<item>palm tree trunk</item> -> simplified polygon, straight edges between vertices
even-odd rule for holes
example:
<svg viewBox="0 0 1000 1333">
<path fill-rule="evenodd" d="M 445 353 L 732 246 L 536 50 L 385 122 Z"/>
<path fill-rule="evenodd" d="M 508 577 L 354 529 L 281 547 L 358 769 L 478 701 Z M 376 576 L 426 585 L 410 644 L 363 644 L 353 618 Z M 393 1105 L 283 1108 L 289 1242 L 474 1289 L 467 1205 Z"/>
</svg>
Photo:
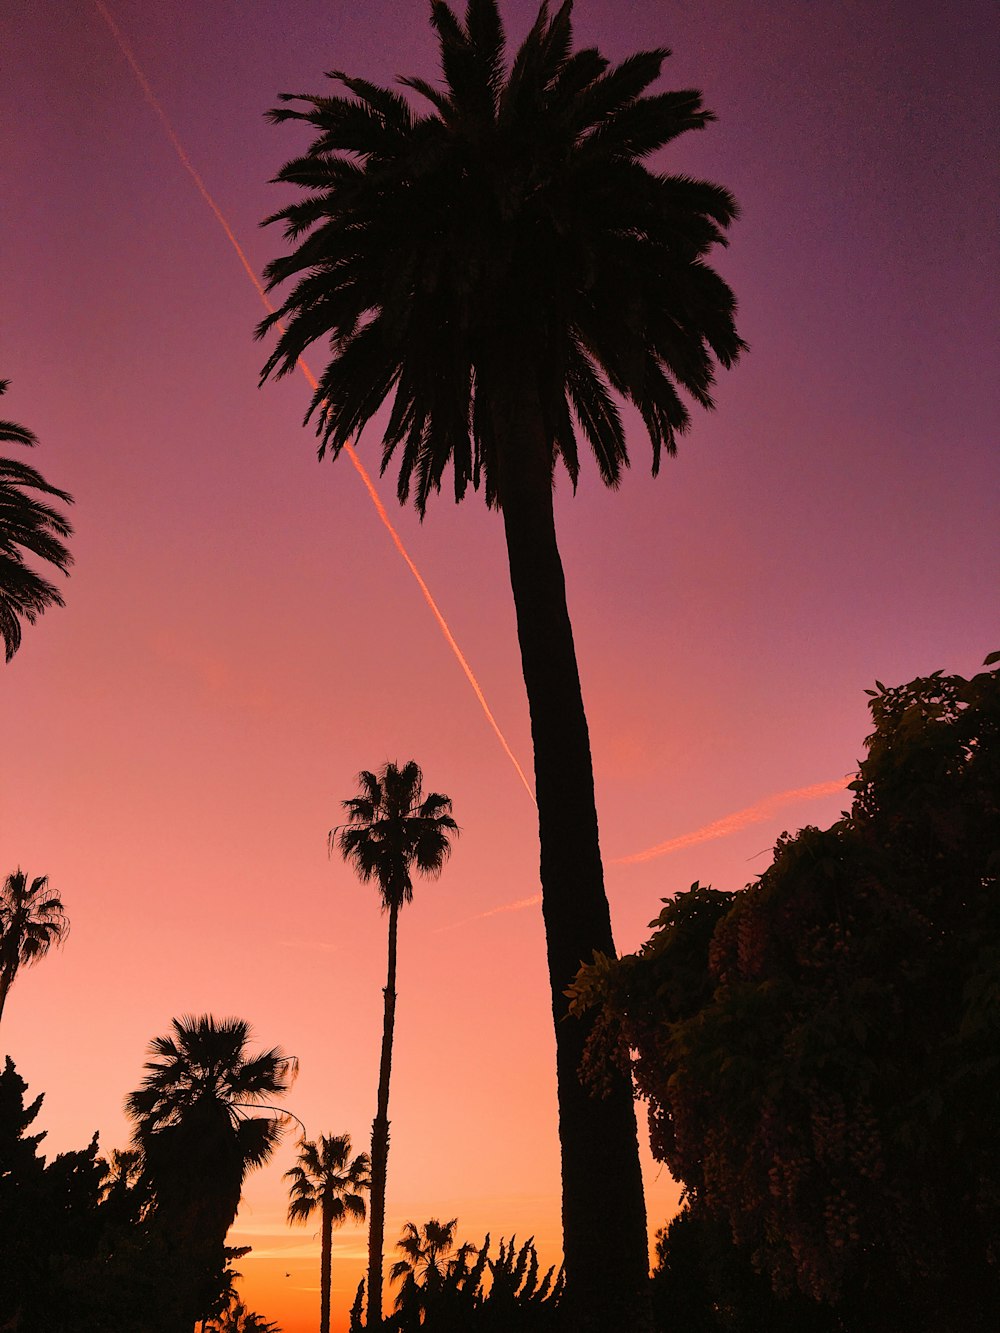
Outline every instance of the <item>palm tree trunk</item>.
<svg viewBox="0 0 1000 1333">
<path fill-rule="evenodd" d="M 574 1327 L 606 1333 L 650 1328 L 646 1218 L 631 1082 L 619 1075 L 605 1099 L 591 1097 L 581 1084 L 578 1072 L 591 1022 L 567 1018 L 566 990 L 581 962 L 590 961 L 595 950 L 614 956 L 610 912 L 603 882 L 589 737 L 554 525 L 552 494 L 552 452 L 535 405 L 506 401 L 498 426 L 499 498 L 503 513 L 518 633 L 532 729 L 540 842 L 540 873 L 557 1051 L 557 1085 L 562 1166 L 562 1214 L 568 1302 Z"/>
<path fill-rule="evenodd" d="M 321 1294 L 320 1333 L 330 1333 L 331 1281 L 332 1253 L 332 1236 L 333 1222 L 331 1201 L 324 1192 L 321 1202 Z"/>
<path fill-rule="evenodd" d="M 11 978 L 5 968 L 0 970 L 0 1022 L 2 1018 L 7 996 L 11 982 Z"/>
<path fill-rule="evenodd" d="M 397 947 L 398 903 L 390 905 L 387 982 L 384 992 L 384 1020 L 376 1117 L 373 1122 L 371 1145 L 371 1172 L 369 1250 L 367 1296 L 367 1328 L 373 1332 L 382 1327 L 382 1277 L 387 1159 L 389 1143 L 388 1104 L 396 995 L 395 986 Z"/>
</svg>

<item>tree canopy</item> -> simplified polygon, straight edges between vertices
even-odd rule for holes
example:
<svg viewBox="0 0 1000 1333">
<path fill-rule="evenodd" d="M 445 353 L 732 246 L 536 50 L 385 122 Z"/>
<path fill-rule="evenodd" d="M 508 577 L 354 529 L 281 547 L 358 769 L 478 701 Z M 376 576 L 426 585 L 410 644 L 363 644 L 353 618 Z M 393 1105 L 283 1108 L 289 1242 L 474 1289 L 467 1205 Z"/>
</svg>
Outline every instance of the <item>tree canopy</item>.
<svg viewBox="0 0 1000 1333">
<path fill-rule="evenodd" d="M 825 832 L 813 827 L 779 838 L 772 866 L 741 894 L 720 893 L 697 884 L 666 903 L 640 953 L 617 962 L 601 957 L 581 971 L 574 988 L 573 1006 L 601 1008 L 585 1069 L 597 1084 L 609 1059 L 630 1066 L 648 1107 L 653 1148 L 698 1205 L 728 1221 L 733 1236 L 782 1293 L 797 1290 L 855 1312 L 851 1327 L 888 1327 L 909 1310 L 919 1327 L 978 1330 L 1000 1299 L 1000 989 L 1000 671 L 993 668 L 969 678 L 941 673 L 869 692 L 874 728 L 854 783 L 852 809 Z"/>
</svg>

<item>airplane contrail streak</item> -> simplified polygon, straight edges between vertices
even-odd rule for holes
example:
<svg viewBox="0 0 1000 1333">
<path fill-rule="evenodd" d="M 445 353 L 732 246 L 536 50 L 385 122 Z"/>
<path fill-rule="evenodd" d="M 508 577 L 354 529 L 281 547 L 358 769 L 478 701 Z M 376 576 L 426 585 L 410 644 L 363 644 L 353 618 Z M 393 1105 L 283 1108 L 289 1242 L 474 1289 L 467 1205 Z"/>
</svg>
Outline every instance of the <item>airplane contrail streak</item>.
<svg viewBox="0 0 1000 1333">
<path fill-rule="evenodd" d="M 763 798 L 755 803 L 691 832 L 668 840 L 636 853 L 612 859 L 611 864 L 634 864 L 648 861 L 691 846 L 732 835 L 753 824 L 767 820 L 785 806 L 822 797 L 845 789 L 855 775 L 847 775 L 841 778 L 779 793 Z"/>
<path fill-rule="evenodd" d="M 445 639 L 467 679 L 490 725 L 532 801 L 535 797 L 530 782 L 497 723 L 478 681 L 429 589 L 393 525 L 372 481 L 352 444 L 348 441 L 343 448 L 366 489 L 377 514 L 399 554 L 410 571 Z M 93 0 L 94 7 L 103 20 L 133 73 L 146 101 L 158 118 L 165 133 L 177 156 L 224 233 L 267 311 L 273 314 L 274 308 L 229 223 L 193 165 L 124 35 L 106 5 L 100 0 Z M 314 392 L 319 384 L 306 362 L 300 357 L 296 364 Z"/>
<path fill-rule="evenodd" d="M 691 832 L 656 845 L 638 853 L 612 859 L 609 863 L 619 865 L 640 863 L 698 844 L 730 836 L 753 824 L 765 821 L 789 805 L 822 797 L 845 789 L 854 776 L 850 774 L 841 778 L 775 794 Z M 518 911 L 542 902 L 540 893 L 496 906 L 484 912 L 438 929 L 448 930 L 506 913 Z"/>
</svg>

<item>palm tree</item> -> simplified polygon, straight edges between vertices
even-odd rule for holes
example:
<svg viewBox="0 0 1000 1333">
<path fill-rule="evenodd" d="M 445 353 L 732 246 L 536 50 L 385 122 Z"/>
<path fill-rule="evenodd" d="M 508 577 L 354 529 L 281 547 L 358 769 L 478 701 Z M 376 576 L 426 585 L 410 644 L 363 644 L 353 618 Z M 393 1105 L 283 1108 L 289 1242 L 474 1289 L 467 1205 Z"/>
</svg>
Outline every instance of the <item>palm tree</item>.
<svg viewBox="0 0 1000 1333">
<path fill-rule="evenodd" d="M 715 365 L 730 366 L 741 353 L 732 292 L 705 260 L 737 213 L 731 194 L 714 184 L 650 171 L 643 159 L 712 119 L 696 90 L 648 94 L 668 51 L 641 52 L 614 66 L 595 49 L 572 50 L 571 0 L 551 14 L 546 4 L 509 68 L 497 0 L 468 0 L 464 25 L 443 0 L 431 0 L 431 17 L 440 43 L 443 83 L 401 79 L 430 106 L 417 113 L 403 94 L 334 72 L 346 95 L 284 95 L 271 119 L 305 121 L 316 137 L 276 178 L 307 192 L 267 220 L 283 222 L 291 251 L 267 266 L 269 288 L 295 280 L 278 311 L 257 329 L 280 334 L 260 378 L 288 374 L 312 342 L 327 339 L 332 353 L 310 405 L 324 452 L 336 455 L 390 397 L 382 453 L 383 473 L 399 454 L 399 500 L 412 495 L 420 515 L 451 464 L 455 500 L 482 484 L 487 504 L 502 511 L 533 741 L 543 904 L 556 1041 L 567 1293 L 587 1327 L 640 1327 L 650 1318 L 644 1294 L 648 1251 L 631 1086 L 623 1075 L 602 1101 L 588 1098 L 577 1075 L 590 1020 L 568 1020 L 565 992 L 583 959 L 615 953 L 600 854 L 590 747 L 553 515 L 554 471 L 560 458 L 574 487 L 579 473 L 578 432 L 591 447 L 604 483 L 615 489 L 629 460 L 619 400 L 634 404 L 651 438 L 653 473 L 691 422 L 685 398 L 711 408 Z M 601 1189 L 594 1189 L 593 1168 L 605 1165 Z"/>
<path fill-rule="evenodd" d="M 235 1295 L 224 1311 L 202 1324 L 202 1333 L 281 1333 L 279 1325 L 250 1310 L 244 1302 Z"/>
<path fill-rule="evenodd" d="M 49 605 L 63 605 L 63 599 L 57 588 L 25 563 L 25 554 L 49 563 L 66 574 L 73 558 L 61 539 L 72 535 L 72 526 L 59 512 L 29 492 L 71 503 L 72 496 L 48 484 L 37 470 L 15 460 L 0 457 L 0 638 L 4 640 L 6 660 L 10 661 L 20 645 L 22 618 L 32 624 Z M 30 431 L 12 422 L 0 421 L 0 442 L 33 446 L 37 439 Z M 0 395 L 7 391 L 9 381 L 0 379 Z"/>
<path fill-rule="evenodd" d="M 19 968 L 33 965 L 43 958 L 52 946 L 61 944 L 68 934 L 69 924 L 61 900 L 50 891 L 47 876 L 36 877 L 29 884 L 25 873 L 19 869 L 7 876 L 0 891 L 0 1020 L 8 994 Z"/>
<path fill-rule="evenodd" d="M 173 1019 L 172 1034 L 151 1041 L 142 1086 L 127 1096 L 124 1108 L 135 1124 L 133 1139 L 155 1200 L 154 1226 L 177 1257 L 177 1278 L 190 1289 L 185 1305 L 191 1320 L 203 1316 L 217 1290 L 225 1260 L 224 1241 L 237 1212 L 245 1175 L 269 1161 L 283 1130 L 283 1116 L 270 1101 L 285 1092 L 296 1070 L 296 1061 L 275 1048 L 253 1055 L 246 1050 L 252 1032 L 246 1021 L 205 1016 Z"/>
<path fill-rule="evenodd" d="M 423 796 L 421 768 L 412 760 L 400 767 L 387 761 L 375 774 L 366 770 L 358 774 L 359 794 L 341 803 L 347 814 L 347 823 L 330 831 L 330 848 L 337 846 L 363 883 L 376 880 L 383 910 L 389 913 L 387 985 L 384 990 L 384 1019 L 376 1115 L 372 1126 L 369 1249 L 367 1285 L 367 1324 L 370 1329 L 381 1327 L 385 1199 L 389 1131 L 388 1108 L 396 995 L 395 987 L 398 917 L 403 905 L 413 900 L 412 867 L 428 878 L 438 876 L 451 851 L 449 838 L 460 830 L 451 815 L 451 799 L 436 792 Z"/>
<path fill-rule="evenodd" d="M 351 1141 L 349 1135 L 323 1136 L 316 1142 L 304 1139 L 300 1142 L 298 1163 L 284 1175 L 291 1182 L 288 1222 L 307 1221 L 319 1208 L 321 1224 L 321 1300 L 320 1333 L 330 1333 L 332 1233 L 334 1225 L 340 1227 L 349 1217 L 364 1221 L 366 1211 L 361 1192 L 370 1188 L 370 1158 L 365 1152 L 351 1158 Z"/>
<path fill-rule="evenodd" d="M 397 1297 L 396 1307 L 399 1311 L 415 1291 L 419 1294 L 423 1305 L 443 1286 L 445 1279 L 456 1265 L 464 1267 L 469 1252 L 475 1248 L 466 1244 L 456 1253 L 454 1245 L 457 1217 L 445 1222 L 430 1218 L 420 1229 L 410 1221 L 406 1222 L 396 1248 L 404 1256 L 393 1264 L 390 1273 L 390 1281 L 404 1280 Z"/>
</svg>

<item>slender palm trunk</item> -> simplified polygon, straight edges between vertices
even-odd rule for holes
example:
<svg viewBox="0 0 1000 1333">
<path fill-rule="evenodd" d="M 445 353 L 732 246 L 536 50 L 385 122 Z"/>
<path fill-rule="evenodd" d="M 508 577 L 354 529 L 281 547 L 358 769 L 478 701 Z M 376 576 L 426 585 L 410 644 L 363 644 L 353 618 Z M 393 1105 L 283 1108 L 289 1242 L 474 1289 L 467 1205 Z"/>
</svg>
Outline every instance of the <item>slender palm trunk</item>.
<svg viewBox="0 0 1000 1333">
<path fill-rule="evenodd" d="M 11 978 L 6 969 L 0 969 L 0 1021 L 2 1021 L 3 1012 L 11 982 Z"/>
<path fill-rule="evenodd" d="M 631 1083 L 619 1075 L 606 1098 L 594 1098 L 582 1087 L 578 1073 L 590 1022 L 567 1018 L 566 990 L 581 962 L 590 961 L 595 950 L 615 954 L 600 854 L 589 737 L 554 525 L 551 452 L 538 412 L 529 404 L 517 408 L 507 401 L 498 446 L 500 455 L 499 496 L 503 511 L 513 597 L 532 728 L 541 853 L 540 872 L 557 1051 L 557 1083 L 562 1164 L 562 1214 L 568 1301 L 575 1327 L 602 1333 L 637 1332 L 650 1326 L 646 1217 Z M 511 441 L 513 456 L 505 467 L 504 439 Z"/>
<path fill-rule="evenodd" d="M 331 1281 L 332 1255 L 332 1236 L 333 1222 L 331 1201 L 325 1190 L 321 1202 L 321 1294 L 320 1333 L 330 1333 Z"/>
<path fill-rule="evenodd" d="M 382 1273 L 384 1238 L 386 1175 L 389 1140 L 388 1106 L 396 995 L 395 986 L 397 948 L 398 904 L 394 903 L 390 906 L 389 923 L 387 983 L 384 992 L 384 1020 L 376 1117 L 373 1122 L 371 1145 L 371 1172 L 369 1250 L 367 1290 L 367 1328 L 373 1332 L 382 1328 Z"/>
</svg>

